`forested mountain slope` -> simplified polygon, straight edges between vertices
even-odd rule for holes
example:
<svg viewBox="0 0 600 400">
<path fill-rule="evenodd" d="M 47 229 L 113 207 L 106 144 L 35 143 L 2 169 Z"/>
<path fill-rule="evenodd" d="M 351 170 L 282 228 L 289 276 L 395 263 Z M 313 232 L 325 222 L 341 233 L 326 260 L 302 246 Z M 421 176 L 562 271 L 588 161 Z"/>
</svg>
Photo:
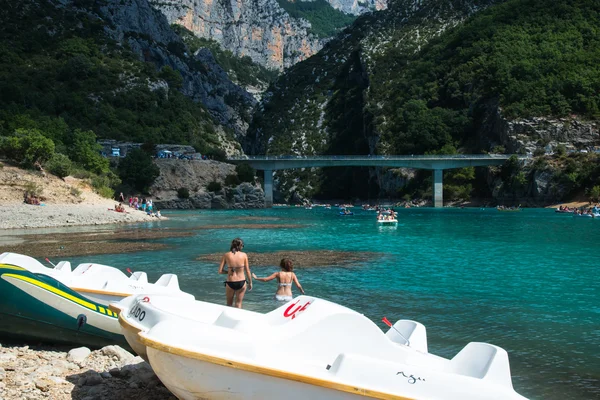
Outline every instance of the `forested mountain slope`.
<svg viewBox="0 0 600 400">
<path fill-rule="evenodd" d="M 245 147 L 252 152 L 274 154 L 294 153 L 305 154 L 420 154 L 427 152 L 460 152 L 479 153 L 501 145 L 509 152 L 531 151 L 549 144 L 562 144 L 577 149 L 598 144 L 598 128 L 594 121 L 599 117 L 600 91 L 600 38 L 598 34 L 600 3 L 590 0 L 565 1 L 517 0 L 500 1 L 442 0 L 409 1 L 399 0 L 390 3 L 388 11 L 362 17 L 313 57 L 293 67 L 272 86 L 252 124 Z M 325 193 L 332 188 L 355 187 L 348 195 L 357 196 L 378 190 L 382 185 L 382 171 L 338 170 L 325 171 L 321 178 L 312 180 L 304 192 Z M 285 191 L 296 185 L 292 181 L 303 172 L 288 173 L 292 179 L 279 177 Z M 473 174 L 463 175 L 465 182 L 475 179 Z M 552 119 L 568 117 L 572 123 Z M 369 187 L 350 182 L 370 182 Z"/>
<path fill-rule="evenodd" d="M 11 134 L 16 128 L 36 128 L 58 143 L 67 144 L 73 129 L 90 130 L 98 137 L 142 142 L 191 144 L 204 151 L 222 146 L 223 140 L 233 142 L 233 133 L 243 134 L 255 102 L 247 92 L 232 83 L 207 49 L 190 54 L 179 36 L 173 32 L 162 14 L 150 7 L 146 0 L 59 1 L 53 0 L 24 0 L 17 2 L 4 2 L 0 10 L 0 105 L 2 114 L 0 128 L 2 134 Z M 229 132 L 230 139 L 225 139 L 225 132 Z"/>
</svg>

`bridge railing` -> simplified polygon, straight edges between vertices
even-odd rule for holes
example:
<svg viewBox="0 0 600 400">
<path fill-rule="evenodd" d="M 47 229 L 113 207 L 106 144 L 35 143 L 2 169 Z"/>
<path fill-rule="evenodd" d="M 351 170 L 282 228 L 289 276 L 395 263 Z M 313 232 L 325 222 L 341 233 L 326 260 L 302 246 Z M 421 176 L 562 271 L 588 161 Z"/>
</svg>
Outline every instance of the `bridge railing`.
<svg viewBox="0 0 600 400">
<path fill-rule="evenodd" d="M 247 161 L 292 160 L 379 160 L 395 160 L 418 159 L 434 160 L 455 159 L 508 159 L 513 155 L 501 154 L 477 154 L 473 155 L 461 154 L 457 155 L 370 155 L 325 155 L 311 156 L 281 155 L 255 156 L 240 156 L 227 158 L 231 161 Z M 521 155 L 515 155 L 520 158 L 527 158 L 527 156 Z"/>
</svg>

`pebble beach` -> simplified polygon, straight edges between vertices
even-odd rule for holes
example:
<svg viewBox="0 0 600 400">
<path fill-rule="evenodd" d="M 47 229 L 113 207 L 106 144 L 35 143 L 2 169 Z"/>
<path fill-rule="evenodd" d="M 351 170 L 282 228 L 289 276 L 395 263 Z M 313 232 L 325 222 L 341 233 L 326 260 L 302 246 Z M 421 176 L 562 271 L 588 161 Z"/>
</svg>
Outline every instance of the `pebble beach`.
<svg viewBox="0 0 600 400">
<path fill-rule="evenodd" d="M 131 223 L 149 221 L 157 221 L 156 217 L 149 216 L 145 213 L 126 206 L 127 212 L 122 213 L 109 210 L 114 208 L 115 201 L 108 201 L 100 201 L 93 204 L 48 204 L 40 206 L 21 204 L 0 205 L 0 229 L 30 229 L 34 228 L 68 226 L 95 225 Z"/>
<path fill-rule="evenodd" d="M 0 400 L 37 400 L 41 399 L 64 400 L 117 400 L 121 399 L 136 400 L 176 400 L 161 383 L 152 370 L 148 363 L 118 346 L 107 346 L 99 350 L 92 351 L 84 347 L 70 349 L 64 348 L 37 346 L 0 345 Z"/>
<path fill-rule="evenodd" d="M 156 217 L 149 216 L 144 212 L 132 208 L 125 204 L 126 213 L 113 211 L 119 201 L 103 198 L 97 194 L 86 180 L 69 177 L 62 179 L 49 174 L 41 175 L 33 171 L 25 170 L 0 163 L 0 229 L 28 229 L 49 227 L 115 224 L 156 221 Z M 33 190 L 36 192 L 42 205 L 24 204 L 24 194 Z"/>
</svg>

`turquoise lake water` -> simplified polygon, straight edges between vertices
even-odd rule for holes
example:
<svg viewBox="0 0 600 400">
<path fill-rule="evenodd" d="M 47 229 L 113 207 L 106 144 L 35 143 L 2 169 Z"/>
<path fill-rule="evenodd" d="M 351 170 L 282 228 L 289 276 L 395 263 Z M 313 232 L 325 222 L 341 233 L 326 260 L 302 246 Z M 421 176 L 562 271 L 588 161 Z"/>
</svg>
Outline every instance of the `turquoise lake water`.
<svg viewBox="0 0 600 400">
<path fill-rule="evenodd" d="M 392 320 L 413 319 L 426 325 L 430 352 L 450 359 L 470 341 L 488 342 L 508 350 L 514 387 L 520 394 L 533 399 L 600 399 L 600 285 L 598 280 L 600 219 L 572 218 L 546 209 L 526 209 L 521 212 L 499 212 L 493 209 L 400 209 L 398 227 L 378 227 L 373 213 L 354 208 L 355 216 L 339 216 L 337 209 L 274 208 L 266 210 L 246 210 L 165 212 L 169 220 L 140 226 L 193 229 L 195 236 L 158 240 L 171 246 L 166 250 L 128 254 L 70 258 L 73 263 L 92 261 L 147 272 L 152 281 L 165 272 L 178 273 L 182 289 L 205 301 L 224 302 L 223 275 L 218 275 L 216 263 L 196 261 L 198 255 L 228 251 L 231 240 L 237 236 L 244 239 L 246 252 L 266 252 L 290 250 L 340 250 L 372 253 L 367 261 L 340 267 L 296 267 L 296 272 L 307 294 L 334 301 L 363 313 L 383 328 L 382 316 Z M 256 282 L 254 290 L 246 295 L 244 308 L 268 312 L 278 305 L 272 298 L 277 284 Z M 253 229 L 231 227 L 206 229 L 209 225 L 237 225 L 286 223 L 291 228 Z M 273 266 L 252 268 L 261 277 L 278 269 Z"/>
</svg>

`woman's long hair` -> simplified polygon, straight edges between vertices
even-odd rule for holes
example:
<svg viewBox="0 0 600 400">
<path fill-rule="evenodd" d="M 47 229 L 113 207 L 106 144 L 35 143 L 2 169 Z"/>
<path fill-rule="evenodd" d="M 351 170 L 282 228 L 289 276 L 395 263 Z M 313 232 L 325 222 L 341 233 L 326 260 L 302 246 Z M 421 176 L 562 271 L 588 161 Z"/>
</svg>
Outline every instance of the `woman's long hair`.
<svg viewBox="0 0 600 400">
<path fill-rule="evenodd" d="M 234 253 L 241 251 L 244 246 L 243 241 L 241 238 L 236 238 L 234 239 L 233 239 L 230 247 L 230 251 Z"/>
<path fill-rule="evenodd" d="M 287 258 L 283 258 L 280 263 L 280 267 L 286 271 L 287 272 L 292 272 L 293 270 L 293 264 L 292 260 Z"/>
</svg>

